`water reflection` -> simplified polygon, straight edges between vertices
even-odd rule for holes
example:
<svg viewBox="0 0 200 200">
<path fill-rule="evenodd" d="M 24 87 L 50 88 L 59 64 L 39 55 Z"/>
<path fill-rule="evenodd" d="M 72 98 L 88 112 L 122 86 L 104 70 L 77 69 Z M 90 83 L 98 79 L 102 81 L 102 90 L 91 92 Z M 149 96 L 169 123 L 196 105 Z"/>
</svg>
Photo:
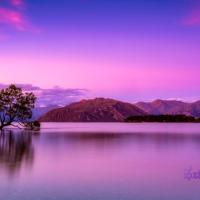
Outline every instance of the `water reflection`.
<svg viewBox="0 0 200 200">
<path fill-rule="evenodd" d="M 52 132 L 50 133 L 46 132 L 44 138 L 45 136 L 45 142 L 52 146 L 57 146 L 66 144 L 68 147 L 77 148 L 77 146 L 83 149 L 85 147 L 95 147 L 98 149 L 112 149 L 116 147 L 118 149 L 123 148 L 127 148 L 127 146 L 135 147 L 136 146 L 143 148 L 143 149 L 148 148 L 159 150 L 163 150 L 180 148 L 188 145 L 192 145 L 198 149 L 200 149 L 200 135 L 194 134 L 182 134 L 176 133 L 172 134 L 164 133 L 141 133 L 143 132 L 137 133 L 98 133 L 92 132 L 88 133 L 76 132 L 70 133 L 68 132 L 64 133 L 60 133 Z"/>
<path fill-rule="evenodd" d="M 28 167 L 31 167 L 33 163 L 34 159 L 34 148 L 32 142 L 32 133 L 24 131 L 20 132 L 6 131 L 2 131 L 4 132 L 0 132 L 0 170 L 5 170 L 9 175 L 13 175 L 17 173 L 21 168 L 24 165 Z"/>
<path fill-rule="evenodd" d="M 130 124 L 122 124 L 119 133 L 116 129 L 120 126 L 113 124 L 77 124 L 61 124 L 56 128 L 50 128 L 56 125 L 49 123 L 49 127 L 41 129 L 41 134 L 37 135 L 29 132 L 9 132 L 0 134 L 0 199 L 8 199 L 13 200 L 28 199 L 32 200 L 39 199 L 56 199 L 63 200 L 68 199 L 72 200 L 81 199 L 101 199 L 106 200 L 117 199 L 130 200 L 134 199 L 155 200 L 200 199 L 199 192 L 200 182 L 193 180 L 189 181 L 184 179 L 184 170 L 191 166 L 196 172 L 200 167 L 200 161 L 199 157 L 200 149 L 200 124 L 178 124 L 156 125 L 155 131 L 149 131 L 151 124 L 144 124 L 140 129 Z M 101 127 L 105 126 L 107 130 L 102 131 Z M 87 125 L 87 130 L 81 128 Z M 181 131 L 187 128 L 187 132 Z M 60 130 L 60 126 L 65 127 Z M 11 173 L 11 177 L 6 175 Z"/>
</svg>

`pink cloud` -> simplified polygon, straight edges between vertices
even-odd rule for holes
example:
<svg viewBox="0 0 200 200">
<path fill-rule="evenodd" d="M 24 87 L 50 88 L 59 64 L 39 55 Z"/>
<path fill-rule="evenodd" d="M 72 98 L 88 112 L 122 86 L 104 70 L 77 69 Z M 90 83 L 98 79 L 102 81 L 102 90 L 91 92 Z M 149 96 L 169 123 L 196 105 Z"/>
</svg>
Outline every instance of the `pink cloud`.
<svg viewBox="0 0 200 200">
<path fill-rule="evenodd" d="M 189 26 L 196 25 L 200 25 L 200 8 L 199 8 L 192 10 L 190 14 L 188 16 L 183 22 L 184 24 Z"/>
<path fill-rule="evenodd" d="M 0 6 L 0 27 L 5 29 L 6 28 L 9 26 L 19 31 L 27 31 L 35 33 L 39 33 L 42 31 L 36 27 L 33 26 L 27 19 L 24 13 L 25 5 L 24 0 L 8 0 L 10 6 L 4 7 Z M 5 33 L 4 35 L 1 34 L 0 38 L 4 38 Z M 4 25 L 6 26 L 3 26 Z"/>
<path fill-rule="evenodd" d="M 10 0 L 10 3 L 14 6 L 19 8 L 23 8 L 24 6 L 24 1 L 22 0 Z"/>
<path fill-rule="evenodd" d="M 21 31 L 25 31 L 27 28 L 27 23 L 25 18 L 21 12 L 19 11 L 13 10 L 6 8 L 0 7 L 0 23 L 7 24 L 14 27 L 19 30 Z"/>
</svg>

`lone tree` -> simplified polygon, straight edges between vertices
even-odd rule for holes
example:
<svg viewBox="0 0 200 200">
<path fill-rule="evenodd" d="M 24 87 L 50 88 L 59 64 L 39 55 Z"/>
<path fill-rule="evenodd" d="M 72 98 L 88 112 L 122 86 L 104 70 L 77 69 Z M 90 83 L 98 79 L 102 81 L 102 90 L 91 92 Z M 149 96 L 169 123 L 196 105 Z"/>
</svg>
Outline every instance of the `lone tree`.
<svg viewBox="0 0 200 200">
<path fill-rule="evenodd" d="M 19 88 L 14 85 L 10 85 L 8 88 L 2 89 L 0 91 L 0 130 L 7 126 L 17 126 L 19 125 L 27 128 L 31 128 L 32 130 L 32 126 L 35 122 L 31 122 L 32 114 L 32 110 L 34 107 L 36 99 L 35 95 L 32 93 L 24 93 L 21 88 Z M 36 123 L 39 128 L 40 124 Z"/>
</svg>

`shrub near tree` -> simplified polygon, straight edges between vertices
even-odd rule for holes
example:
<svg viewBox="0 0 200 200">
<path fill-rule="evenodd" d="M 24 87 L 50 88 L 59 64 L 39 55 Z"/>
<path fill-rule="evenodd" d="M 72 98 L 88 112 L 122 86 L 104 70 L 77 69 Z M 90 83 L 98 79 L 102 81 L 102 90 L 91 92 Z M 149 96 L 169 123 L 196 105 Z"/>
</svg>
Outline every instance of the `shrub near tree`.
<svg viewBox="0 0 200 200">
<path fill-rule="evenodd" d="M 2 89 L 0 91 L 0 130 L 7 126 L 12 126 L 23 127 L 33 129 L 37 129 L 41 126 L 39 122 L 33 122 L 31 121 L 32 115 L 32 109 L 34 108 L 36 99 L 35 95 L 32 93 L 23 92 L 22 89 L 14 85 L 10 85 L 8 88 Z"/>
</svg>

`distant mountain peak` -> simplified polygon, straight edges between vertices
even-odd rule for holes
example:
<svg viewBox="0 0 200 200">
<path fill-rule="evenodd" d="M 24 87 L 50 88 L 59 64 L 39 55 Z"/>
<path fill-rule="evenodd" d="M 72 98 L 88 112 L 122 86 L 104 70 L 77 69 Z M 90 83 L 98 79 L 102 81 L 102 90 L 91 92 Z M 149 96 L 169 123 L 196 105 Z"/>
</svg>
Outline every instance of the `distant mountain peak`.
<svg viewBox="0 0 200 200">
<path fill-rule="evenodd" d="M 195 102 L 193 103 L 189 103 L 183 102 L 179 100 L 164 100 L 158 99 L 151 102 L 141 102 L 134 104 L 137 106 L 141 109 L 145 111 L 149 114 L 157 115 L 164 114 L 174 115 L 179 114 L 188 115 L 196 117 L 200 117 L 200 101 Z"/>
</svg>

